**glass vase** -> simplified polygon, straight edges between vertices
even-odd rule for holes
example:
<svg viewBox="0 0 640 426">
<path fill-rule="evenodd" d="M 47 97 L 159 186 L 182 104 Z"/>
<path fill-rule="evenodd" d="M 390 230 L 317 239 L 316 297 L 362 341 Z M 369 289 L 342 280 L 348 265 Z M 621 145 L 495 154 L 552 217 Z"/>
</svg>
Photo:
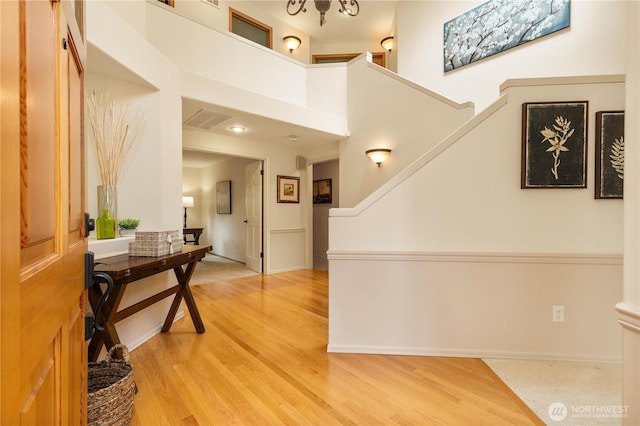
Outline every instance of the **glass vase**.
<svg viewBox="0 0 640 426">
<path fill-rule="evenodd" d="M 96 222 L 96 239 L 111 239 L 116 238 L 117 197 L 116 186 L 106 185 L 97 186 L 98 204 L 98 209 L 99 217 Z"/>
</svg>

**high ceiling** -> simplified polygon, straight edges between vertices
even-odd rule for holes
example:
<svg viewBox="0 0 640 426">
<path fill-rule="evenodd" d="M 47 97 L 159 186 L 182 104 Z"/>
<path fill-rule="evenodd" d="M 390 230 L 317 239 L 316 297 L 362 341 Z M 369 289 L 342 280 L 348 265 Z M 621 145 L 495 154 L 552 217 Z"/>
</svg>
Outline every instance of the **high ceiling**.
<svg viewBox="0 0 640 426">
<path fill-rule="evenodd" d="M 272 1 L 268 0 L 233 0 L 234 8 L 242 9 L 243 4 L 250 10 L 258 10 L 262 14 L 271 16 L 309 35 L 313 44 L 337 45 L 346 41 L 368 45 L 374 40 L 380 40 L 389 35 L 393 25 L 397 0 L 359 0 L 360 11 L 356 18 L 339 14 L 340 4 L 337 0 L 332 1 L 329 9 L 326 13 L 324 25 L 320 26 L 320 14 L 316 9 L 313 0 L 307 0 L 305 7 L 307 11 L 291 17 L 287 12 L 287 0 Z M 251 131 L 235 137 L 281 144 L 291 144 L 297 142 L 291 138 L 292 134 L 300 142 L 304 141 L 305 145 L 325 143 L 335 141 L 335 135 L 329 134 L 298 126 L 242 112 L 205 104 L 188 99 L 183 99 L 183 123 L 202 109 L 210 113 L 230 116 L 233 117 L 208 131 L 214 134 L 222 134 L 229 135 L 229 126 L 236 124 L 246 127 Z M 184 151 L 183 164 L 190 167 L 202 167 L 225 158 L 217 155 L 207 155 Z M 290 10 L 297 10 L 301 0 L 296 0 Z"/>
<path fill-rule="evenodd" d="M 339 0 L 332 0 L 329 9 L 326 13 L 324 26 L 320 26 L 320 13 L 315 9 L 314 0 L 308 0 L 304 7 L 308 10 L 291 17 L 287 12 L 287 0 L 233 0 L 233 7 L 241 10 L 244 3 L 247 10 L 257 10 L 263 15 L 269 15 L 309 35 L 313 44 L 334 45 L 347 41 L 369 46 L 372 40 L 380 40 L 388 35 L 393 25 L 397 0 L 357 0 L 361 8 L 357 17 L 345 16 L 339 13 L 340 5 Z M 321 144 L 336 141 L 335 135 L 235 110 L 183 98 L 183 123 L 201 110 L 216 115 L 232 117 L 207 131 L 213 134 L 230 135 L 229 127 L 234 124 L 239 124 L 251 130 L 235 137 L 281 144 L 290 144 L 303 141 L 306 145 Z M 90 47 L 88 54 L 88 70 L 103 74 L 105 70 L 110 69 L 109 73 L 120 79 L 139 83 L 131 72 L 113 61 L 101 52 Z M 204 155 L 200 160 L 193 152 L 185 155 L 184 164 L 193 167 L 202 167 L 207 165 Z M 222 160 L 219 156 L 206 157 L 209 163 Z M 296 4 L 291 9 L 298 8 L 300 0 L 295 0 Z"/>
<path fill-rule="evenodd" d="M 238 4 L 247 3 L 251 8 L 261 10 L 279 20 L 299 29 L 311 37 L 313 43 L 330 44 L 338 44 L 346 40 L 361 43 L 369 43 L 373 40 L 378 41 L 387 36 L 392 28 L 395 15 L 395 11 L 398 0 L 358 0 L 359 8 L 359 14 L 355 17 L 346 16 L 338 12 L 340 5 L 339 0 L 332 0 L 329 9 L 326 13 L 324 26 L 320 26 L 320 14 L 316 9 L 313 0 L 307 0 L 304 6 L 307 11 L 292 16 L 287 13 L 287 0 L 270 1 L 250 1 L 240 0 L 233 2 Z M 294 11 L 299 9 L 300 0 L 295 0 L 295 4 L 288 9 Z M 348 7 L 349 5 L 350 0 L 346 0 Z"/>
</svg>

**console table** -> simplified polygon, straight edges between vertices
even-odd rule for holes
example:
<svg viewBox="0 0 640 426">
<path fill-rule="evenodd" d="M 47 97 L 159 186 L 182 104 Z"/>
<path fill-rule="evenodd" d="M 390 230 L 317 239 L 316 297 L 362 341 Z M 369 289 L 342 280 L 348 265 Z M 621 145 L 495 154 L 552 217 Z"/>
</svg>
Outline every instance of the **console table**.
<svg viewBox="0 0 640 426">
<path fill-rule="evenodd" d="M 180 304 L 184 299 L 197 333 L 204 333 L 205 329 L 189 286 L 190 279 L 199 260 L 203 258 L 207 252 L 211 250 L 211 246 L 196 246 L 184 246 L 181 252 L 158 257 L 147 257 L 131 256 L 127 254 L 98 259 L 94 268 L 95 273 L 107 274 L 113 280 L 113 287 L 103 306 L 102 310 L 97 319 L 97 323 L 102 326 L 104 330 L 97 330 L 92 337 L 89 344 L 88 354 L 89 362 L 97 360 L 103 345 L 108 349 L 120 342 L 115 326 L 116 323 L 169 296 L 175 294 L 173 302 L 170 308 L 161 331 L 169 332 Z M 127 286 L 141 279 L 166 271 L 171 269 L 174 271 L 178 284 L 121 310 L 119 306 Z M 102 281 L 95 279 L 89 291 L 89 301 L 94 312 L 98 311 L 98 306 L 104 293 L 101 285 Z"/>
<path fill-rule="evenodd" d="M 185 244 L 188 243 L 193 243 L 194 245 L 198 245 L 200 236 L 203 232 L 203 228 L 184 228 L 183 231 L 183 235 Z M 187 235 L 192 235 L 194 239 L 190 240 L 187 240 Z"/>
</svg>

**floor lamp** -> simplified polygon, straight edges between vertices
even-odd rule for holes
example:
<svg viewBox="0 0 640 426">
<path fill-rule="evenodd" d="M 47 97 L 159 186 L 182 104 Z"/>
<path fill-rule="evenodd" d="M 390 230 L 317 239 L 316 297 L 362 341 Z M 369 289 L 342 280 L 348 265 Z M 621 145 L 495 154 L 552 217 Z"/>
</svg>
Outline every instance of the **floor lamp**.
<svg viewBox="0 0 640 426">
<path fill-rule="evenodd" d="M 187 208 L 189 207 L 193 207 L 194 205 L 194 198 L 192 197 L 187 197 L 183 196 L 182 198 L 182 202 L 184 209 L 184 228 L 187 228 Z"/>
</svg>

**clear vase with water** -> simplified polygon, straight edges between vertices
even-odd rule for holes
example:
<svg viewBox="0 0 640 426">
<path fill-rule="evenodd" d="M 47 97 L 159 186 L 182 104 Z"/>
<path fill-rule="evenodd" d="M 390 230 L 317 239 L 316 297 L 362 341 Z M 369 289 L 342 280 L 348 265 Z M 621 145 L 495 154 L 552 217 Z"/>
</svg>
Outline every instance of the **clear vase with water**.
<svg viewBox="0 0 640 426">
<path fill-rule="evenodd" d="M 98 204 L 98 211 L 100 215 L 96 221 L 96 239 L 111 239 L 116 238 L 117 197 L 116 186 L 106 185 L 97 186 Z"/>
</svg>

